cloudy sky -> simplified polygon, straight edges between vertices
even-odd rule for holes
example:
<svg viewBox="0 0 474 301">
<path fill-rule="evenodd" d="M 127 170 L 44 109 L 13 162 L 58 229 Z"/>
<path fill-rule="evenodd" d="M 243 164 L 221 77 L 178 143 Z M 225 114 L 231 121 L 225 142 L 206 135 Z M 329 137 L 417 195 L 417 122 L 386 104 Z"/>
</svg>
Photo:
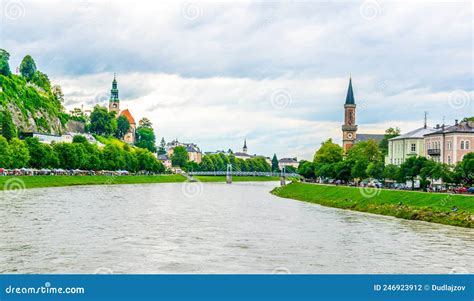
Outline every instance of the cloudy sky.
<svg viewBox="0 0 474 301">
<path fill-rule="evenodd" d="M 187 2 L 165 1 L 45 1 L 1 0 L 0 47 L 10 52 L 12 71 L 27 53 L 33 56 L 40 70 L 47 73 L 53 82 L 61 85 L 66 95 L 66 108 L 107 103 L 113 74 L 117 72 L 122 108 L 128 108 L 137 119 L 146 116 L 152 120 L 158 137 L 195 142 L 205 151 L 231 148 L 239 151 L 246 137 L 250 153 L 310 158 L 323 140 L 331 138 L 340 143 L 343 108 L 349 75 L 352 74 L 360 133 L 382 133 L 390 125 L 407 131 L 423 125 L 423 112 L 428 111 L 429 124 L 441 123 L 444 117 L 447 123 L 474 114 L 473 43 L 473 5 L 471 1 L 307 1 L 205 1 Z"/>
</svg>

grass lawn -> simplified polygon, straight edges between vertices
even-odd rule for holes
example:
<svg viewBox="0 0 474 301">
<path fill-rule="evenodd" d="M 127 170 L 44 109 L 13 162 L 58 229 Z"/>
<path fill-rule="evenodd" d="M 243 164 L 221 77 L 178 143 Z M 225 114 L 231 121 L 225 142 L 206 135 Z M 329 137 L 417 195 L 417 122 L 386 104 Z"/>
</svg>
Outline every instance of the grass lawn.
<svg viewBox="0 0 474 301">
<path fill-rule="evenodd" d="M 0 176 L 0 190 L 10 189 L 29 188 L 54 187 L 66 186 L 87 185 L 119 184 L 131 184 L 154 183 L 184 182 L 186 178 L 180 175 L 162 175 L 158 176 L 115 176 L 117 177 L 109 176 L 15 176 Z"/>
<path fill-rule="evenodd" d="M 408 219 L 425 221 L 474 228 L 474 196 L 452 195 L 420 192 L 387 190 L 379 190 L 372 188 L 360 188 L 340 186 L 322 185 L 310 184 L 294 182 L 286 186 L 275 188 L 272 193 L 281 197 L 294 199 L 319 204 L 326 206 L 392 216 Z M 457 206 L 457 211 L 451 210 Z"/>
<path fill-rule="evenodd" d="M 279 181 L 279 177 L 264 177 L 244 176 L 233 176 L 232 179 L 233 182 L 254 181 L 256 182 L 261 181 Z M 226 176 L 194 176 L 193 178 L 197 179 L 198 181 L 205 182 L 226 182 Z"/>
</svg>

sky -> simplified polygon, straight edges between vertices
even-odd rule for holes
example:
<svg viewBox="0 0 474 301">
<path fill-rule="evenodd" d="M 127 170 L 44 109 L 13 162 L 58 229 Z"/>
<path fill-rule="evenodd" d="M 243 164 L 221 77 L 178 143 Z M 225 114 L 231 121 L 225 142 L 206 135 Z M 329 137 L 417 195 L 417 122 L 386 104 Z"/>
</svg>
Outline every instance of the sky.
<svg viewBox="0 0 474 301">
<path fill-rule="evenodd" d="M 158 138 L 197 143 L 203 151 L 228 150 L 240 151 L 246 138 L 250 154 L 310 159 L 322 142 L 329 138 L 341 144 L 344 101 L 350 75 L 352 77 L 357 109 L 356 121 L 360 133 L 382 133 L 389 127 L 398 127 L 404 132 L 423 126 L 424 111 L 428 111 L 428 123 L 433 126 L 438 123 L 454 124 L 454 120 L 474 115 L 474 56 L 473 52 L 474 4 L 470 1 L 384 1 L 380 0 L 352 1 L 182 1 L 49 1 L 0 0 L 0 47 L 11 53 L 10 66 L 14 71 L 25 55 L 31 54 L 40 70 L 48 74 L 53 84 L 61 85 L 65 94 L 67 110 L 83 105 L 87 108 L 108 103 L 113 75 L 117 74 L 122 109 L 128 108 L 137 120 L 145 116 L 152 121 Z"/>
</svg>

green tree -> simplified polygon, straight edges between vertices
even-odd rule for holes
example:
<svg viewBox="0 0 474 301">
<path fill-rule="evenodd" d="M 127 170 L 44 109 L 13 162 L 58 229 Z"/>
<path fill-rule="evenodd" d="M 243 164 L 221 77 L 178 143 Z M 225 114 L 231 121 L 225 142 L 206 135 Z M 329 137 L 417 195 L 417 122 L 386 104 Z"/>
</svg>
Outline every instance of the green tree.
<svg viewBox="0 0 474 301">
<path fill-rule="evenodd" d="M 378 162 L 370 162 L 367 167 L 366 172 L 367 176 L 371 177 L 370 178 L 379 180 L 383 179 L 384 164 L 380 161 L 376 161 Z"/>
<path fill-rule="evenodd" d="M 117 127 L 117 123 L 115 117 L 115 112 L 108 112 L 107 108 L 97 105 L 91 114 L 90 119 L 90 123 L 88 128 L 90 132 L 99 135 L 109 136 L 116 132 Z"/>
<path fill-rule="evenodd" d="M 335 179 L 340 180 L 345 182 L 349 182 L 351 179 L 351 171 L 352 165 L 350 161 L 348 160 L 344 160 L 333 164 Z"/>
<path fill-rule="evenodd" d="M 101 161 L 102 163 L 103 168 L 107 170 L 120 170 L 125 169 L 126 164 L 124 154 L 124 150 L 122 149 L 118 146 L 114 144 L 108 144 L 103 148 Z"/>
<path fill-rule="evenodd" d="M 45 168 L 54 167 L 58 166 L 58 158 L 56 154 L 50 146 L 39 142 L 38 138 L 28 137 L 30 138 L 25 139 L 26 144 L 30 155 L 30 159 L 28 165 L 33 168 Z"/>
<path fill-rule="evenodd" d="M 392 138 L 396 137 L 400 135 L 400 130 L 397 126 L 397 128 L 394 128 L 390 127 L 385 131 L 384 138 L 380 141 L 379 146 L 381 153 L 385 156 L 387 153 L 388 155 L 388 140 Z"/>
<path fill-rule="evenodd" d="M 458 182 L 471 186 L 473 185 L 474 177 L 474 152 L 473 152 L 466 154 L 461 161 L 459 161 L 455 168 L 454 172 L 454 176 L 458 179 Z"/>
<path fill-rule="evenodd" d="M 128 120 L 125 116 L 122 115 L 117 118 L 117 129 L 115 133 L 115 137 L 119 139 L 121 139 L 127 134 L 130 129 L 130 124 Z"/>
<path fill-rule="evenodd" d="M 209 155 L 204 155 L 200 164 L 199 169 L 202 171 L 214 171 L 215 169 L 215 167 L 212 160 Z"/>
<path fill-rule="evenodd" d="M 142 148 L 147 149 L 152 152 L 156 152 L 155 140 L 155 136 L 154 132 L 152 128 L 149 128 L 139 127 L 136 132 L 136 141 L 135 145 L 138 147 Z"/>
<path fill-rule="evenodd" d="M 164 139 L 164 137 L 162 137 L 159 147 L 157 151 L 157 154 L 160 155 L 165 155 L 167 153 L 166 150 L 166 143 Z"/>
<path fill-rule="evenodd" d="M 279 170 L 279 162 L 275 153 L 274 155 L 271 162 L 272 162 L 271 168 L 273 172 L 278 172 Z"/>
<path fill-rule="evenodd" d="M 31 56 L 30 55 L 26 55 L 23 59 L 20 65 L 20 71 L 21 75 L 27 79 L 29 81 L 31 81 L 37 69 L 35 62 Z"/>
<path fill-rule="evenodd" d="M 9 142 L 12 138 L 17 137 L 17 132 L 16 127 L 13 122 L 11 113 L 8 111 L 2 111 L 4 112 L 0 112 L 0 117 L 1 135 L 7 139 Z"/>
<path fill-rule="evenodd" d="M 399 177 L 399 167 L 395 165 L 391 164 L 389 164 L 385 166 L 383 173 L 383 177 L 385 180 L 396 181 Z"/>
<path fill-rule="evenodd" d="M 413 156 L 408 158 L 405 162 L 400 165 L 400 179 L 404 182 L 408 180 L 411 181 L 412 185 L 412 190 L 414 190 L 414 183 L 416 179 L 420 174 L 422 169 L 428 160 L 424 157 Z"/>
<path fill-rule="evenodd" d="M 145 118 L 142 118 L 139 122 L 139 127 L 146 128 L 152 128 L 152 124 L 150 120 L 149 119 L 144 117 Z"/>
<path fill-rule="evenodd" d="M 9 61 L 10 55 L 6 50 L 2 49 L 0 49 L 0 75 L 9 76 L 11 73 L 9 65 Z"/>
<path fill-rule="evenodd" d="M 187 163 L 189 158 L 188 155 L 188 153 L 185 147 L 183 146 L 178 146 L 174 148 L 173 153 L 171 157 L 172 166 L 181 167 L 187 166 L 186 165 Z"/>
<path fill-rule="evenodd" d="M 365 159 L 367 158 L 359 158 L 352 167 L 351 172 L 351 176 L 352 178 L 362 180 L 366 178 L 368 176 L 367 175 L 366 171 L 369 164 L 369 162 Z"/>
<path fill-rule="evenodd" d="M 301 160 L 299 163 L 297 171 L 299 175 L 303 176 L 305 178 L 311 179 L 315 178 L 314 168 L 314 164 L 312 162 L 304 160 Z"/>
<path fill-rule="evenodd" d="M 11 162 L 10 167 L 13 168 L 23 168 L 28 166 L 28 163 L 30 159 L 30 155 L 27 147 L 25 142 L 17 138 L 14 138 L 10 140 Z"/>
<path fill-rule="evenodd" d="M 88 143 L 88 141 L 86 137 L 82 135 L 75 135 L 73 138 L 73 143 Z"/>
<path fill-rule="evenodd" d="M 10 147 L 6 138 L 0 135 L 0 167 L 3 168 L 9 168 L 11 163 L 11 156 Z"/>
<path fill-rule="evenodd" d="M 328 163 L 330 164 L 342 161 L 343 157 L 343 150 L 339 145 L 332 142 L 332 139 L 328 139 L 327 141 L 323 142 L 321 146 L 314 156 L 314 160 L 313 160 L 315 164 Z"/>
</svg>

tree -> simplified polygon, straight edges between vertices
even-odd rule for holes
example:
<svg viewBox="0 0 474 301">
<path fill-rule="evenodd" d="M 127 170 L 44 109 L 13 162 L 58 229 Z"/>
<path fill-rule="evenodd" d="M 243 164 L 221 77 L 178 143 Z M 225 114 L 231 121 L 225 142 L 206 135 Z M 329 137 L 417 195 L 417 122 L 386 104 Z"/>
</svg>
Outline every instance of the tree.
<svg viewBox="0 0 474 301">
<path fill-rule="evenodd" d="M 17 131 L 15 126 L 13 122 L 11 113 L 8 111 L 3 111 L 5 112 L 1 112 L 0 117 L 1 135 L 7 139 L 9 142 L 12 138 L 17 137 Z"/>
<path fill-rule="evenodd" d="M 115 118 L 115 112 L 108 112 L 107 108 L 97 105 L 91 114 L 90 119 L 90 124 L 88 128 L 90 132 L 99 135 L 103 135 L 108 136 L 116 132 L 117 124 Z"/>
<path fill-rule="evenodd" d="M 72 142 L 75 143 L 88 143 L 88 141 L 86 137 L 82 135 L 75 135 Z"/>
<path fill-rule="evenodd" d="M 20 71 L 21 75 L 27 79 L 29 81 L 31 81 L 37 69 L 35 62 L 31 56 L 30 55 L 26 55 L 23 59 L 20 65 Z"/>
<path fill-rule="evenodd" d="M 412 184 L 412 190 L 414 190 L 414 184 L 415 180 L 420 174 L 423 167 L 426 163 L 428 160 L 424 157 L 413 156 L 408 158 L 405 162 L 400 165 L 400 180 L 404 182 L 408 180 L 410 180 Z"/>
<path fill-rule="evenodd" d="M 379 180 L 383 179 L 384 164 L 380 161 L 376 162 L 370 162 L 367 167 L 366 172 L 366 173 L 370 178 Z"/>
<path fill-rule="evenodd" d="M 356 161 L 351 170 L 351 176 L 352 178 L 361 180 L 366 178 L 367 177 L 367 173 L 366 172 L 369 162 L 364 158 L 360 158 L 360 159 Z"/>
<path fill-rule="evenodd" d="M 454 173 L 455 176 L 458 180 L 458 182 L 468 185 L 472 186 L 473 185 L 474 177 L 474 153 L 472 152 L 465 155 L 464 156 L 462 160 L 456 165 Z"/>
<path fill-rule="evenodd" d="M 172 166 L 182 167 L 186 166 L 187 163 L 189 158 L 188 155 L 188 153 L 185 147 L 183 146 L 178 146 L 174 148 L 172 156 L 171 155 Z"/>
<path fill-rule="evenodd" d="M 115 137 L 121 140 L 130 129 L 130 124 L 128 120 L 125 116 L 122 115 L 117 118 L 117 129 L 115 133 Z"/>
<path fill-rule="evenodd" d="M 157 154 L 160 155 L 165 155 L 167 153 L 166 150 L 166 143 L 164 139 L 164 137 L 162 137 L 159 148 L 158 147 Z"/>
<path fill-rule="evenodd" d="M 138 147 L 147 149 L 152 152 L 156 152 L 156 148 L 155 143 L 156 143 L 156 139 L 152 125 L 150 120 L 146 118 L 142 118 L 139 122 L 139 127 L 137 128 L 136 135 L 136 140 L 135 145 Z"/>
<path fill-rule="evenodd" d="M 274 154 L 274 155 L 271 162 L 272 162 L 272 163 L 271 167 L 273 172 L 278 172 L 279 170 L 279 164 L 276 154 Z"/>
<path fill-rule="evenodd" d="M 396 128 L 389 127 L 385 132 L 384 138 L 380 141 L 379 146 L 380 150 L 384 156 L 385 155 L 388 154 L 388 140 L 392 138 L 396 137 L 400 135 L 400 130 L 398 127 Z"/>
<path fill-rule="evenodd" d="M 59 104 L 62 104 L 64 101 L 64 94 L 60 85 L 54 85 L 52 88 L 52 92 L 55 99 Z"/>
<path fill-rule="evenodd" d="M 213 162 L 209 155 L 204 155 L 201 162 L 199 166 L 199 169 L 202 171 L 214 171 L 215 169 Z"/>
<path fill-rule="evenodd" d="M 395 165 L 391 164 L 387 164 L 389 165 L 386 165 L 383 171 L 383 178 L 386 180 L 396 181 L 399 177 L 399 167 Z"/>
<path fill-rule="evenodd" d="M 2 49 L 0 49 L 0 75 L 9 76 L 11 73 L 9 65 L 9 61 L 10 55 L 6 50 Z"/>
<path fill-rule="evenodd" d="M 124 156 L 124 150 L 122 149 L 118 146 L 114 144 L 110 144 L 108 145 L 107 145 L 103 148 L 101 161 L 102 161 L 103 168 L 107 170 L 120 170 L 125 168 L 126 164 Z"/>
<path fill-rule="evenodd" d="M 58 159 L 57 155 L 53 150 L 50 145 L 44 144 L 39 142 L 38 138 L 28 137 L 30 138 L 25 139 L 26 144 L 30 155 L 30 159 L 28 165 L 33 168 L 43 168 L 54 167 L 58 166 Z"/>
<path fill-rule="evenodd" d="M 27 147 L 25 142 L 17 138 L 13 138 L 10 142 L 11 160 L 10 168 L 23 168 L 28 166 L 28 162 L 30 159 L 30 155 Z"/>
<path fill-rule="evenodd" d="M 0 168 L 9 168 L 11 163 L 11 156 L 10 147 L 8 143 L 7 139 L 2 136 L 0 136 Z"/>
<path fill-rule="evenodd" d="M 335 163 L 343 160 L 343 150 L 339 145 L 332 142 L 332 139 L 328 139 L 327 141 L 323 142 L 321 146 L 314 156 L 314 163 L 318 164 L 325 163 Z"/>
<path fill-rule="evenodd" d="M 142 118 L 139 122 L 139 127 L 146 128 L 152 128 L 152 124 L 150 120 L 147 118 Z"/>
</svg>

